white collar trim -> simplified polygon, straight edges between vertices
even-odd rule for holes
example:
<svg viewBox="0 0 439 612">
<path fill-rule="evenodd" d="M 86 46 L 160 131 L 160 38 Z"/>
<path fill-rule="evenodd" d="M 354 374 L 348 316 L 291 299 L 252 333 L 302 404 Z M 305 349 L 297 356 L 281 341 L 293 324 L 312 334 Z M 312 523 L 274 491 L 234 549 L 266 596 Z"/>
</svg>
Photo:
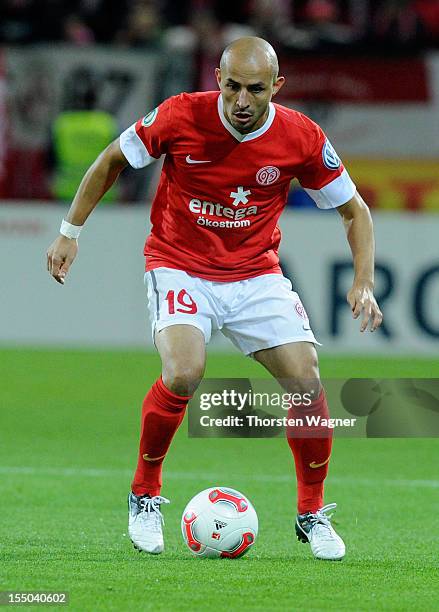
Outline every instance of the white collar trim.
<svg viewBox="0 0 439 612">
<path fill-rule="evenodd" d="M 242 134 L 233 127 L 226 118 L 224 113 L 222 96 L 221 93 L 218 97 L 218 113 L 221 121 L 226 130 L 231 133 L 234 138 L 240 142 L 244 142 L 252 140 L 264 134 L 271 126 L 275 117 L 276 111 L 274 106 L 270 101 L 269 106 L 269 113 L 267 118 L 263 125 L 255 131 L 246 134 Z"/>
</svg>

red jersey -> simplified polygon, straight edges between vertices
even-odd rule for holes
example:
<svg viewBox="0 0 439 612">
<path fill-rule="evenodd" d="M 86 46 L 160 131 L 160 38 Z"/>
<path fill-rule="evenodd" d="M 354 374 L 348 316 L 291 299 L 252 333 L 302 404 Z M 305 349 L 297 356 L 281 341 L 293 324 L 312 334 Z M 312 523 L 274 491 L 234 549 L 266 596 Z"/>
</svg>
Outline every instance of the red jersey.
<svg viewBox="0 0 439 612">
<path fill-rule="evenodd" d="M 333 208 L 348 202 L 355 194 L 355 187 L 330 143 L 319 126 L 299 112 L 270 102 L 268 119 L 258 130 L 244 135 L 235 130 L 225 117 L 219 91 L 178 95 L 168 99 L 125 131 L 120 138 L 121 150 L 133 168 L 144 167 L 164 154 L 165 158 L 160 180 L 151 213 L 152 230 L 145 243 L 146 269 L 151 270 L 162 266 L 180 269 L 192 275 L 215 281 L 236 281 L 268 273 L 280 273 L 278 251 L 281 235 L 277 222 L 286 202 L 291 180 L 296 177 L 320 208 Z"/>
</svg>

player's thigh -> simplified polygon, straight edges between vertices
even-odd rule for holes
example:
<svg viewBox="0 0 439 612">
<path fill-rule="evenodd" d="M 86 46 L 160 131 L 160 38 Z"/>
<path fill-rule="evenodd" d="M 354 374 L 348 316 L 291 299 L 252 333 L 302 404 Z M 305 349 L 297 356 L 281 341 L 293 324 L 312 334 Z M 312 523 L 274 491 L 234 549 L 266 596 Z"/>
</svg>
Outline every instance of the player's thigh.
<svg viewBox="0 0 439 612">
<path fill-rule="evenodd" d="M 205 364 L 205 346 L 210 340 L 213 325 L 216 319 L 204 287 L 200 280 L 189 275 L 183 271 L 166 268 L 159 268 L 144 275 L 148 294 L 148 302 L 154 342 L 162 359 L 162 375 L 165 385 L 172 391 L 181 395 L 187 395 L 195 389 L 204 372 Z"/>
<path fill-rule="evenodd" d="M 253 355 L 254 359 L 260 363 L 277 379 L 284 389 L 291 393 L 313 393 L 317 398 L 320 390 L 320 381 L 317 352 L 313 343 L 305 341 L 288 343 L 267 349 L 256 351 Z"/>
<path fill-rule="evenodd" d="M 201 330 L 191 325 L 171 325 L 155 333 L 155 343 L 162 362 L 162 378 L 164 383 L 170 390 L 179 395 L 191 395 L 195 390 L 204 375 L 206 360 L 205 338 Z"/>
</svg>

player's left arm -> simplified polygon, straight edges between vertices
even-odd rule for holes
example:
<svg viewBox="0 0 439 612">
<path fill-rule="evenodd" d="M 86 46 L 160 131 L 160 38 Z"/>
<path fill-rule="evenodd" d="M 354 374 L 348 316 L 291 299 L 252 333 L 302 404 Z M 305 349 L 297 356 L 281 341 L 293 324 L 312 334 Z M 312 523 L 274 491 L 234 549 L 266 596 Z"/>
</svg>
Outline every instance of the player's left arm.
<svg viewBox="0 0 439 612">
<path fill-rule="evenodd" d="M 355 319 L 362 315 L 360 331 L 364 333 L 370 322 L 370 332 L 374 331 L 382 324 L 383 316 L 374 296 L 374 262 L 375 244 L 372 218 L 368 207 L 357 190 L 353 197 L 345 204 L 336 208 L 343 220 L 352 254 L 354 267 L 354 278 L 352 286 L 347 295 L 347 300 L 350 305 Z"/>
</svg>

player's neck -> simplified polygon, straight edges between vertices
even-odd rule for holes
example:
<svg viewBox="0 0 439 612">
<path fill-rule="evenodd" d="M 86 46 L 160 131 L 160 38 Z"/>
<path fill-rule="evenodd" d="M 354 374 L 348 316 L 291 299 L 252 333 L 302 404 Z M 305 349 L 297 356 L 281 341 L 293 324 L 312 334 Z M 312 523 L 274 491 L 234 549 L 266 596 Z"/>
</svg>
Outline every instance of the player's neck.
<svg viewBox="0 0 439 612">
<path fill-rule="evenodd" d="M 231 133 L 234 138 L 240 142 L 247 140 L 252 140 L 258 137 L 264 133 L 270 128 L 275 116 L 275 107 L 270 103 L 262 115 L 255 124 L 247 131 L 242 130 L 230 120 L 224 107 L 225 106 L 221 95 L 219 95 L 217 104 L 219 117 L 225 129 Z"/>
</svg>

